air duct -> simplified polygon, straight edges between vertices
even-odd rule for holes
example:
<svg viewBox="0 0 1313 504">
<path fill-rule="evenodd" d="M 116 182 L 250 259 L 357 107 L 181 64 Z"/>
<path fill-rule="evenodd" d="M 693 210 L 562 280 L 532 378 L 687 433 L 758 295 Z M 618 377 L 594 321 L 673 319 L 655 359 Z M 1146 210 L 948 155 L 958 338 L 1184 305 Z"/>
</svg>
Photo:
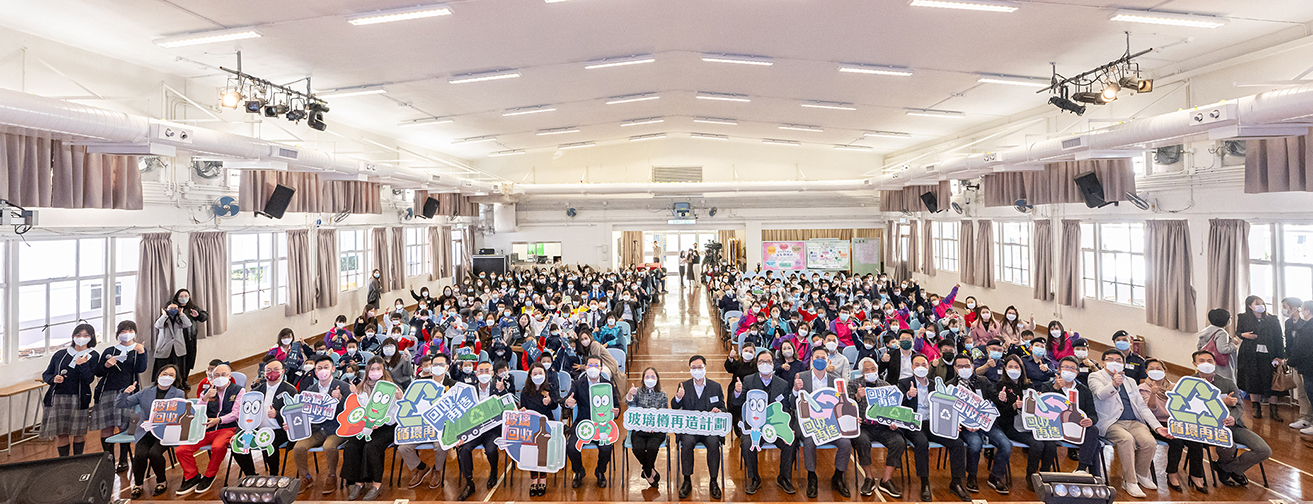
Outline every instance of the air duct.
<svg viewBox="0 0 1313 504">
<path fill-rule="evenodd" d="M 826 192 L 875 190 L 873 179 L 855 179 L 851 180 L 790 181 L 693 182 L 683 183 L 593 183 L 563 184 L 516 184 L 513 190 L 526 195 L 577 195 L 638 194 L 685 194 L 729 192 Z"/>
</svg>

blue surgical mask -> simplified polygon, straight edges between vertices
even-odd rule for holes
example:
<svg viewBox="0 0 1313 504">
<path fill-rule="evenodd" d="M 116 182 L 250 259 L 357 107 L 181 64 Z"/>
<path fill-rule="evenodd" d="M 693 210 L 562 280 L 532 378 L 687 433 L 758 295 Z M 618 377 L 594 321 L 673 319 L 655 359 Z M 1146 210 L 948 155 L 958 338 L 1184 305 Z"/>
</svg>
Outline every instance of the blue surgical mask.
<svg viewBox="0 0 1313 504">
<path fill-rule="evenodd" d="M 812 359 L 812 367 L 816 370 L 820 371 L 825 370 L 827 366 L 827 362 L 823 359 Z"/>
<path fill-rule="evenodd" d="M 1116 349 L 1124 352 L 1129 350 L 1131 346 L 1129 341 L 1125 340 L 1119 340 L 1114 343 Z"/>
<path fill-rule="evenodd" d="M 991 359 L 998 360 L 1002 358 L 1002 352 L 998 351 L 990 351 L 989 354 L 989 358 Z"/>
</svg>

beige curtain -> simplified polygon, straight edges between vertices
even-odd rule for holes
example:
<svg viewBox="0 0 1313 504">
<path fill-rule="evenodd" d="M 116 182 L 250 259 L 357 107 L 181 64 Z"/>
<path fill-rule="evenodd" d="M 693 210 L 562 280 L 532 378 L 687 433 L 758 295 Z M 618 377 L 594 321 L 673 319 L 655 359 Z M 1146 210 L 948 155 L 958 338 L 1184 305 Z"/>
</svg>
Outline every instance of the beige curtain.
<svg viewBox="0 0 1313 504">
<path fill-rule="evenodd" d="M 1053 247 L 1051 221 L 1046 219 L 1034 221 L 1033 268 L 1033 297 L 1038 300 L 1045 301 L 1050 301 L 1054 299 L 1054 293 L 1052 288 L 1053 272 Z"/>
<path fill-rule="evenodd" d="M 975 270 L 976 285 L 986 288 L 995 288 L 995 259 L 994 238 L 992 230 L 992 220 L 979 220 L 976 239 L 977 248 L 974 259 L 976 263 Z"/>
<path fill-rule="evenodd" d="M 941 181 L 934 185 L 927 185 L 907 186 L 900 190 L 888 191 L 880 191 L 880 212 L 901 212 L 905 210 L 911 212 L 928 211 L 921 199 L 922 194 L 929 192 L 935 194 L 938 210 L 944 210 L 950 207 L 952 196 L 950 181 Z"/>
<path fill-rule="evenodd" d="M 440 256 L 441 267 L 439 276 L 443 278 L 453 278 L 454 272 L 454 259 L 452 253 L 452 231 L 450 227 L 446 226 L 439 226 L 439 233 L 441 245 Z"/>
<path fill-rule="evenodd" d="M 134 317 L 138 325 L 138 341 L 152 351 L 155 347 L 155 334 L 154 323 L 160 315 L 160 311 L 171 300 L 175 285 L 174 252 L 170 232 L 142 234 L 140 242 L 137 281 L 137 295 L 134 307 Z"/>
<path fill-rule="evenodd" d="M 70 146 L 59 140 L 19 134 L 0 132 L 0 166 L 8 175 L 0 177 L 0 197 L 17 206 L 39 208 L 86 208 L 140 210 L 143 203 L 141 179 L 136 156 L 88 154 L 85 146 Z"/>
<path fill-rule="evenodd" d="M 201 339 L 221 334 L 226 331 L 229 312 L 229 290 L 231 274 L 228 264 L 227 232 L 194 232 L 189 235 L 189 265 L 188 284 L 193 302 L 208 310 L 210 317 L 208 323 L 201 324 L 196 339 Z"/>
<path fill-rule="evenodd" d="M 1240 219 L 1209 219 L 1210 226 L 1207 251 L 1208 279 L 1208 309 L 1223 308 L 1234 313 L 1242 306 L 1241 297 L 1249 292 L 1249 282 L 1248 273 L 1250 257 L 1248 240 L 1249 223 Z"/>
<path fill-rule="evenodd" d="M 325 181 L 321 183 L 322 205 L 322 211 L 331 213 L 382 214 L 381 197 L 381 185 L 377 183 L 358 181 Z"/>
<path fill-rule="evenodd" d="M 458 216 L 472 216 L 477 217 L 479 214 L 479 205 L 470 201 L 469 196 L 463 196 L 457 193 L 445 193 L 441 194 L 429 194 L 425 196 L 432 196 L 439 200 L 439 209 L 437 215 Z"/>
<path fill-rule="evenodd" d="M 1056 294 L 1056 299 L 1059 304 L 1080 308 L 1084 305 L 1083 286 L 1083 279 L 1081 243 L 1081 224 L 1079 220 L 1066 219 L 1062 221 L 1062 229 L 1060 253 L 1061 267 L 1058 273 L 1058 290 Z"/>
<path fill-rule="evenodd" d="M 979 285 L 977 281 L 976 253 L 975 232 L 974 222 L 970 220 L 961 220 L 959 223 L 959 257 L 960 279 L 961 283 L 972 285 Z"/>
<path fill-rule="evenodd" d="M 371 261 L 373 267 L 379 270 L 381 275 L 380 284 L 385 292 L 390 290 L 392 279 L 392 257 L 389 251 L 389 242 L 387 234 L 387 228 L 383 227 L 372 228 Z"/>
<path fill-rule="evenodd" d="M 761 230 L 762 241 L 803 241 L 813 239 L 833 239 L 850 240 L 854 235 L 853 229 L 778 229 L 774 230 Z"/>
<path fill-rule="evenodd" d="M 641 231 L 623 231 L 621 238 L 621 266 L 627 266 L 640 263 L 642 262 L 642 250 L 643 246 L 642 241 L 643 236 Z"/>
<path fill-rule="evenodd" d="M 405 245 L 405 239 L 404 228 L 400 227 L 393 227 L 391 230 L 391 261 L 390 290 L 399 290 L 405 288 L 406 272 Z"/>
<path fill-rule="evenodd" d="M 428 277 L 431 282 L 442 277 L 443 267 L 443 252 L 444 247 L 449 250 L 450 246 L 443 243 L 442 238 L 442 226 L 429 226 L 427 230 L 430 243 L 430 250 L 431 272 Z"/>
<path fill-rule="evenodd" d="M 475 250 L 474 235 L 474 231 L 472 227 L 468 226 L 461 230 L 463 236 L 461 253 L 463 262 L 460 269 L 460 274 L 465 275 L 460 278 L 470 278 L 473 273 L 473 251 Z"/>
<path fill-rule="evenodd" d="M 1304 192 L 1313 191 L 1313 163 L 1309 163 L 1313 155 L 1313 147 L 1308 140 L 1307 135 L 1289 137 L 1249 140 L 1246 146 L 1245 193 L 1290 192 Z M 1234 310 L 1234 305 L 1226 308 Z"/>
<path fill-rule="evenodd" d="M 1185 332 L 1197 331 L 1196 297 L 1192 282 L 1192 261 L 1188 220 L 1147 220 L 1145 228 L 1145 254 L 1146 268 L 1145 295 L 1146 322 L 1156 325 Z"/>
<path fill-rule="evenodd" d="M 287 249 L 287 264 L 288 298 L 284 313 L 289 316 L 306 313 L 314 309 L 315 303 L 315 290 L 314 271 L 311 265 L 311 254 L 309 248 L 309 231 L 304 229 L 286 231 Z"/>
<path fill-rule="evenodd" d="M 879 238 L 883 236 L 883 230 L 878 228 L 862 228 L 853 230 L 853 238 Z"/>
<path fill-rule="evenodd" d="M 905 268 L 909 274 L 904 278 L 911 278 L 911 273 L 920 271 L 920 264 L 919 260 L 920 256 L 919 222 L 915 220 L 910 220 L 907 224 L 909 230 L 908 239 L 908 257 L 904 258 L 906 264 Z"/>
<path fill-rule="evenodd" d="M 240 178 L 238 196 L 238 204 L 242 209 L 250 211 L 263 211 L 269 198 L 278 184 L 294 189 L 286 211 L 296 213 L 315 213 L 328 210 L 324 208 L 321 184 L 318 173 L 272 171 L 272 170 L 242 171 Z"/>
<path fill-rule="evenodd" d="M 922 255 L 923 259 L 922 268 L 922 272 L 928 276 L 936 276 L 937 272 L 935 265 L 935 256 L 937 252 L 934 248 L 933 243 L 933 239 L 934 225 L 932 221 L 927 220 L 922 222 L 924 223 L 924 228 L 922 244 Z"/>
<path fill-rule="evenodd" d="M 897 230 L 898 223 L 892 221 L 885 222 L 884 235 L 887 237 L 884 241 L 884 245 L 883 262 L 881 271 L 886 274 L 893 276 L 897 269 L 897 258 L 894 252 L 896 250 Z"/>
<path fill-rule="evenodd" d="M 1099 159 L 1094 160 L 1047 163 L 1044 170 L 1025 172 L 1009 172 L 989 174 L 982 177 L 983 200 L 986 207 L 1011 206 L 1019 199 L 1025 199 L 1029 204 L 1083 203 L 1084 199 L 1074 180 L 1077 176 L 1090 171 L 1095 172 L 1104 191 L 1104 199 L 1111 202 L 1125 200 L 1125 193 L 1136 191 L 1132 161 L 1128 159 Z"/>
<path fill-rule="evenodd" d="M 316 242 L 317 254 L 315 292 L 316 308 L 331 308 L 337 305 L 339 289 L 339 256 L 337 234 L 335 229 L 327 229 L 321 228 L 317 231 Z"/>
</svg>

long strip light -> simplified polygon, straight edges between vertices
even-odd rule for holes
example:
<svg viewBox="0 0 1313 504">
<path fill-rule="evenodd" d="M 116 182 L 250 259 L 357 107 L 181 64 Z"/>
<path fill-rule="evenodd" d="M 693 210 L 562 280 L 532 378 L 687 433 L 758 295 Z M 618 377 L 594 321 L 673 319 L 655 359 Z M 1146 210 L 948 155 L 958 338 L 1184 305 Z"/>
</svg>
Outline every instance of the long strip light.
<svg viewBox="0 0 1313 504">
<path fill-rule="evenodd" d="M 807 108 L 811 108 L 835 110 L 856 111 L 857 109 L 852 103 L 827 101 L 812 101 L 802 103 L 801 106 Z"/>
<path fill-rule="evenodd" d="M 742 94 L 724 93 L 698 92 L 696 96 L 697 99 L 724 101 L 741 102 L 746 103 L 751 101 L 747 95 Z"/>
<path fill-rule="evenodd" d="M 431 4 L 395 9 L 383 10 L 352 15 L 347 18 L 348 23 L 356 26 L 367 25 L 451 15 L 453 12 L 450 6 L 446 4 Z"/>
<path fill-rule="evenodd" d="M 767 144 L 777 145 L 796 146 L 801 146 L 800 142 L 792 140 L 776 139 L 768 139 L 763 139 L 762 143 Z"/>
<path fill-rule="evenodd" d="M 1220 17 L 1189 14 L 1125 9 L 1118 9 L 1110 19 L 1116 21 L 1173 26 L 1207 28 L 1216 28 L 1227 24 L 1228 20 Z"/>
<path fill-rule="evenodd" d="M 503 157 L 508 156 L 521 155 L 526 154 L 526 151 L 519 149 L 515 149 L 513 150 L 506 150 L 493 152 L 486 155 L 489 157 Z"/>
<path fill-rule="evenodd" d="M 620 125 L 623 127 L 651 124 L 660 123 L 665 121 L 664 117 L 648 117 L 650 118 L 635 119 L 624 122 Z"/>
<path fill-rule="evenodd" d="M 691 133 L 690 137 L 696 139 L 715 140 L 728 141 L 729 139 L 728 135 L 723 135 L 703 133 L 698 133 L 694 132 L 696 133 Z"/>
<path fill-rule="evenodd" d="M 634 65 L 639 64 L 652 63 L 656 61 L 655 57 L 650 54 L 643 54 L 639 55 L 633 55 L 617 57 L 613 57 L 590 61 L 585 64 L 585 69 L 598 69 Z"/>
<path fill-rule="evenodd" d="M 503 112 L 502 117 L 508 117 L 556 111 L 557 109 L 548 105 L 536 105 L 538 106 L 523 107 L 507 109 Z"/>
<path fill-rule="evenodd" d="M 484 136 L 469 137 L 455 140 L 451 142 L 452 145 L 473 144 L 494 141 L 498 140 L 496 135 L 486 135 Z"/>
<path fill-rule="evenodd" d="M 654 134 L 649 134 L 633 136 L 629 138 L 629 142 L 634 142 L 666 138 L 668 134 L 664 133 L 652 133 Z"/>
<path fill-rule="evenodd" d="M 558 148 L 560 150 L 565 150 L 590 147 L 597 145 L 593 142 L 584 141 L 586 142 L 578 142 L 559 145 Z"/>
<path fill-rule="evenodd" d="M 770 58 L 763 56 L 735 54 L 721 53 L 704 53 L 701 58 L 704 62 L 724 63 L 763 66 L 772 66 L 773 62 Z"/>
<path fill-rule="evenodd" d="M 854 145 L 848 144 L 850 145 L 834 145 L 834 150 L 859 151 L 865 152 L 873 149 L 867 146 Z"/>
<path fill-rule="evenodd" d="M 905 115 L 912 116 L 916 116 L 959 119 L 965 117 L 965 113 L 958 111 L 919 108 L 908 108 Z"/>
<path fill-rule="evenodd" d="M 562 134 L 576 133 L 580 132 L 580 129 L 576 127 L 564 127 L 560 128 L 555 128 L 551 129 L 541 130 L 536 133 L 537 136 L 544 136 Z"/>
<path fill-rule="evenodd" d="M 398 123 L 398 127 L 414 127 L 432 125 L 445 124 L 454 122 L 454 119 L 450 117 L 428 117 L 430 118 L 425 118 L 408 121 L 405 121 Z"/>
<path fill-rule="evenodd" d="M 849 73 L 866 74 L 892 76 L 913 76 L 913 70 L 909 68 L 905 67 L 882 65 L 876 65 L 856 63 L 845 63 L 840 65 L 839 72 Z"/>
<path fill-rule="evenodd" d="M 366 86 L 362 87 L 357 87 L 336 89 L 314 94 L 319 98 L 337 98 L 378 94 L 386 94 L 386 89 L 381 86 Z"/>
<path fill-rule="evenodd" d="M 815 132 L 819 133 L 824 131 L 821 127 L 817 126 L 804 125 L 796 124 L 783 124 L 778 127 L 779 129 L 784 130 L 800 131 L 811 132 Z"/>
<path fill-rule="evenodd" d="M 660 95 L 654 92 L 647 92 L 645 93 L 640 93 L 611 97 L 605 102 L 608 105 L 620 104 L 644 101 L 655 100 L 659 99 Z"/>
<path fill-rule="evenodd" d="M 1019 6 L 1017 2 L 1006 0 L 912 0 L 909 5 L 919 7 L 928 7 L 967 10 L 1010 13 L 1018 10 Z"/>
<path fill-rule="evenodd" d="M 737 126 L 738 124 L 737 120 L 728 118 L 706 117 L 694 117 L 693 122 L 697 123 L 723 125 Z"/>
<path fill-rule="evenodd" d="M 456 84 L 513 78 L 517 78 L 521 76 L 518 70 L 512 69 L 497 70 L 482 72 L 467 73 L 453 76 L 448 79 L 449 84 Z"/>
<path fill-rule="evenodd" d="M 978 82 L 985 83 L 1018 86 L 1032 88 L 1040 88 L 1047 87 L 1052 83 L 1047 79 L 999 74 L 979 74 Z"/>
<path fill-rule="evenodd" d="M 890 131 L 869 131 L 864 133 L 863 137 L 892 138 L 910 138 L 912 137 L 911 133 Z"/>
<path fill-rule="evenodd" d="M 155 39 L 152 43 L 165 48 L 173 48 L 203 44 L 262 37 L 260 33 L 252 27 L 205 31 Z"/>
</svg>

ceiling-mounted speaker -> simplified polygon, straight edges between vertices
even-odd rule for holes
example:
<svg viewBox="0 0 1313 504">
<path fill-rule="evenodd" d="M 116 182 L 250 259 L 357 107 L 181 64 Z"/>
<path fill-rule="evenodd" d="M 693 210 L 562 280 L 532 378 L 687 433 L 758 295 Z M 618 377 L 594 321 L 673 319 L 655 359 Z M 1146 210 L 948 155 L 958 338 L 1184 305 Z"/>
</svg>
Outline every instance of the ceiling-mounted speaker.
<svg viewBox="0 0 1313 504">
<path fill-rule="evenodd" d="M 1081 174 L 1074 178 L 1074 182 L 1078 186 L 1088 208 L 1101 208 L 1114 203 L 1105 200 L 1104 195 L 1104 190 L 1095 172 L 1091 171 Z"/>
<path fill-rule="evenodd" d="M 268 199 L 264 207 L 263 211 L 257 211 L 256 215 L 263 215 L 275 219 L 281 219 L 289 206 L 292 197 L 295 191 L 293 188 L 279 184 L 274 190 Z"/>
<path fill-rule="evenodd" d="M 436 198 L 428 197 L 424 204 L 422 216 L 427 219 L 432 219 L 436 214 L 439 209 L 439 202 Z"/>
<path fill-rule="evenodd" d="M 931 213 L 936 213 L 940 211 L 939 208 L 936 195 L 932 192 L 928 191 L 921 194 L 920 198 L 927 210 Z"/>
</svg>

